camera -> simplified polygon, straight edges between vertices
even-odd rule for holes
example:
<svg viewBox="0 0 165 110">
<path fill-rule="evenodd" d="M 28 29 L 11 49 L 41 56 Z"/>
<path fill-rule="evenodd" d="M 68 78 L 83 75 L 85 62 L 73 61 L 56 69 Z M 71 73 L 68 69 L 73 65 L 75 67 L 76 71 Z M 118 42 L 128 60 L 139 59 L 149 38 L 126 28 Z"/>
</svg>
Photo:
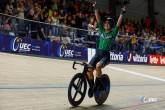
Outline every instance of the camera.
<svg viewBox="0 0 165 110">
<path fill-rule="evenodd" d="M 125 5 L 130 4 L 130 0 L 124 0 L 122 1 L 123 5 Z"/>
</svg>

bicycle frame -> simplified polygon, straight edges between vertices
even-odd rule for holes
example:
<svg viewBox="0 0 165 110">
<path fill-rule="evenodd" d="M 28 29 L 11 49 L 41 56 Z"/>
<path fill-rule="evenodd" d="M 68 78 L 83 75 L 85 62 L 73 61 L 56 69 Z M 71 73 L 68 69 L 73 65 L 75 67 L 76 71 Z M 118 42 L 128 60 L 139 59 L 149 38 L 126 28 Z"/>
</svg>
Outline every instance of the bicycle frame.
<svg viewBox="0 0 165 110">
<path fill-rule="evenodd" d="M 89 68 L 87 63 L 85 62 L 80 62 L 82 63 L 75 61 L 74 62 L 72 67 L 75 71 L 76 70 L 75 65 L 78 64 L 82 66 L 84 66 L 83 72 L 82 73 L 85 77 L 87 81 L 89 86 L 91 87 L 93 86 L 89 83 L 89 79 L 87 74 L 88 70 L 88 68 Z"/>
</svg>

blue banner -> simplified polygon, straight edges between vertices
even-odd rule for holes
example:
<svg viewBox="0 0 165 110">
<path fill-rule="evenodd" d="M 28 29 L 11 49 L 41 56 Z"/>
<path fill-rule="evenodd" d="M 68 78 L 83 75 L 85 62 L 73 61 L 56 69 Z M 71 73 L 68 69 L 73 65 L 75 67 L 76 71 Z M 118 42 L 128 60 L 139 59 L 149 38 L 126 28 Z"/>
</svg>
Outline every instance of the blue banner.
<svg viewBox="0 0 165 110">
<path fill-rule="evenodd" d="M 74 46 L 75 45 L 65 44 L 58 44 L 56 47 L 57 53 L 56 53 L 58 57 L 64 58 L 79 59 L 83 60 L 87 60 L 87 48 Z"/>
<path fill-rule="evenodd" d="M 56 52 L 53 52 L 53 47 L 55 47 L 55 44 L 50 42 L 46 42 L 37 40 L 29 39 L 25 38 L 13 37 L 1 34 L 0 33 L 1 44 L 0 42 L 1 46 L 1 51 L 11 51 L 9 52 L 13 51 L 11 52 L 26 53 L 33 54 L 42 55 L 51 56 L 55 56 L 54 53 Z"/>
<path fill-rule="evenodd" d="M 87 48 L 81 47 L 77 47 L 72 45 L 66 44 L 68 45 L 59 44 L 55 42 L 48 42 L 42 41 L 31 39 L 26 38 L 14 37 L 2 34 L 0 34 L 0 51 L 8 51 L 13 52 L 24 53 L 40 55 L 50 56 L 57 57 L 73 59 L 87 60 Z"/>
<path fill-rule="evenodd" d="M 149 56 L 145 54 L 134 54 L 126 52 L 112 52 L 111 50 L 110 55 L 110 61 L 113 62 L 129 63 L 136 64 L 149 64 Z"/>
<path fill-rule="evenodd" d="M 149 64 L 149 55 L 145 54 L 133 54 L 132 59 L 132 63 L 136 63 L 145 64 Z"/>
</svg>

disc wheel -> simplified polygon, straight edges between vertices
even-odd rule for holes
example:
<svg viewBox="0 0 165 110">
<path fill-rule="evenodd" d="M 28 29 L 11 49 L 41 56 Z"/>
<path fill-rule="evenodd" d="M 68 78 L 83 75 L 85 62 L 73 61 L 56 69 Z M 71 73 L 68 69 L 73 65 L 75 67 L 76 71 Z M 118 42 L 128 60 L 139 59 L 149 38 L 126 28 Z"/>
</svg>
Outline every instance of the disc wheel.
<svg viewBox="0 0 165 110">
<path fill-rule="evenodd" d="M 85 96 L 87 88 L 87 83 L 85 78 L 83 74 L 81 73 L 77 73 L 71 80 L 69 85 L 68 92 L 68 99 L 71 105 L 74 106 L 74 107 L 80 105 L 83 100 Z"/>
<path fill-rule="evenodd" d="M 104 103 L 107 99 L 109 95 L 110 89 L 110 80 L 108 75 L 104 74 L 101 76 L 101 78 L 102 84 L 104 89 L 102 90 L 96 90 L 95 94 L 94 92 L 94 97 L 97 104 L 100 105 Z"/>
</svg>

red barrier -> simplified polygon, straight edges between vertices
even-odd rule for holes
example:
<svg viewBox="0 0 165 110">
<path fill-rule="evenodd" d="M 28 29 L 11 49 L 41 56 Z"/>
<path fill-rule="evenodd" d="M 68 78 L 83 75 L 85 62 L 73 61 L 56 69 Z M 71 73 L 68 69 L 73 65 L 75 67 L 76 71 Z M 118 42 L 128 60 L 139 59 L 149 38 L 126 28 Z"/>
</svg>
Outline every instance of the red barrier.
<svg viewBox="0 0 165 110">
<path fill-rule="evenodd" d="M 149 63 L 149 64 L 154 65 L 165 65 L 165 56 L 155 55 L 149 55 L 149 60 L 150 58 Z"/>
</svg>

